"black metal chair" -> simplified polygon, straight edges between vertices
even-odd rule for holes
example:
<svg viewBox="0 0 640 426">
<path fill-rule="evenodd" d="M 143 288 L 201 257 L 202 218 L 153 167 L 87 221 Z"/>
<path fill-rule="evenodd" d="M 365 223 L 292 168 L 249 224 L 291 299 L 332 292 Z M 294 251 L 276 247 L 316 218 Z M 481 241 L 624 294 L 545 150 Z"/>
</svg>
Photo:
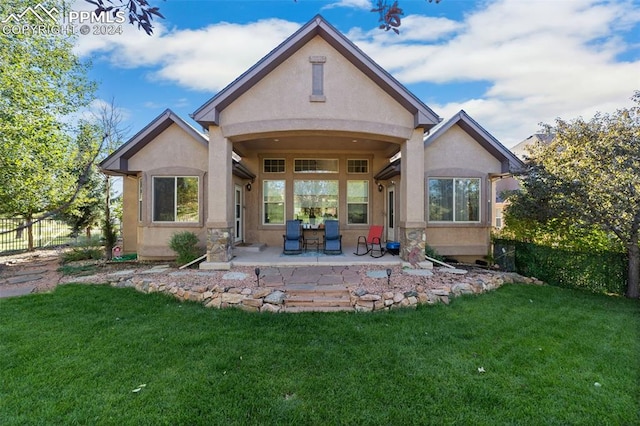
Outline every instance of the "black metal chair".
<svg viewBox="0 0 640 426">
<path fill-rule="evenodd" d="M 304 243 L 301 224 L 300 220 L 286 220 L 286 228 L 285 235 L 283 235 L 283 254 L 291 255 L 292 254 L 301 254 L 303 250 Z"/>
<path fill-rule="evenodd" d="M 342 236 L 339 229 L 339 221 L 335 220 L 327 220 L 324 222 L 325 230 L 323 246 L 323 250 L 325 254 L 342 254 L 342 243 L 341 245 Z"/>
</svg>

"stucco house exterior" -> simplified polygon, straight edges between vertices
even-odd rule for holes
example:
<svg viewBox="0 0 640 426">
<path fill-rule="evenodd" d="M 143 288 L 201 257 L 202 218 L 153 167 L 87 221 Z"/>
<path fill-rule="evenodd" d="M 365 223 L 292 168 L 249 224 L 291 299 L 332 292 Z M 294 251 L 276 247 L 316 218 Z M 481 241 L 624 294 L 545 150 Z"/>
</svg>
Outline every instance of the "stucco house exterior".
<svg viewBox="0 0 640 426">
<path fill-rule="evenodd" d="M 358 235 L 366 235 L 369 225 L 384 225 L 386 240 L 400 242 L 400 255 L 405 259 L 414 248 L 423 255 L 427 243 L 443 254 L 473 260 L 488 254 L 493 205 L 495 198 L 494 178 L 520 166 L 521 161 L 462 110 L 446 122 L 326 21 L 318 15 L 193 113 L 194 126 L 168 109 L 101 163 L 103 171 L 124 176 L 123 252 L 137 252 L 140 259 L 168 259 L 176 256 L 167 245 L 172 234 L 186 230 L 196 233 L 208 255 L 201 268 L 226 268 L 233 257 L 233 247 L 240 243 L 260 243 L 281 246 L 286 220 L 297 219 L 317 225 L 328 219 L 338 219 L 345 247 L 355 246 Z"/>
</svg>

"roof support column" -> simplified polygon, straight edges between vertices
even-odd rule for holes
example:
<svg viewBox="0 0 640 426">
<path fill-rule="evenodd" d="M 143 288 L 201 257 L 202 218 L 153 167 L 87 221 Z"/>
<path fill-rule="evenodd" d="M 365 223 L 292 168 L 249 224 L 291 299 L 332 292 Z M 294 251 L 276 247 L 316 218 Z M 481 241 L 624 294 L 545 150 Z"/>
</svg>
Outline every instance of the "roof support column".
<svg viewBox="0 0 640 426">
<path fill-rule="evenodd" d="M 209 129 L 209 151 L 208 178 L 207 211 L 207 261 L 200 265 L 200 269 L 229 269 L 232 256 L 232 244 L 234 240 L 232 186 L 232 143 L 222 135 L 220 127 L 211 125 Z"/>
<path fill-rule="evenodd" d="M 423 129 L 419 128 L 413 131 L 411 138 L 401 145 L 401 158 L 400 209 L 399 213 L 400 221 L 399 225 L 401 250 L 400 255 L 403 260 L 414 262 L 420 262 L 425 260 L 425 244 L 426 240 L 425 231 L 426 224 L 425 219 L 425 185 Z"/>
</svg>

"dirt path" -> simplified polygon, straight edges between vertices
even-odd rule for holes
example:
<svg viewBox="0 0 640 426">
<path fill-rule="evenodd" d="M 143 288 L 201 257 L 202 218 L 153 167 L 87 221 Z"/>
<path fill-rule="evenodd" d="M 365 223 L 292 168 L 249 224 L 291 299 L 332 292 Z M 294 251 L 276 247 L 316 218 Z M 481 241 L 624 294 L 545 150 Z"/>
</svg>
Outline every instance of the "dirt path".
<svg viewBox="0 0 640 426">
<path fill-rule="evenodd" d="M 18 296 L 39 292 L 44 292 L 53 290 L 60 281 L 61 275 L 57 270 L 59 267 L 59 252 L 55 250 L 42 250 L 40 251 L 0 257 L 0 298 Z"/>
</svg>

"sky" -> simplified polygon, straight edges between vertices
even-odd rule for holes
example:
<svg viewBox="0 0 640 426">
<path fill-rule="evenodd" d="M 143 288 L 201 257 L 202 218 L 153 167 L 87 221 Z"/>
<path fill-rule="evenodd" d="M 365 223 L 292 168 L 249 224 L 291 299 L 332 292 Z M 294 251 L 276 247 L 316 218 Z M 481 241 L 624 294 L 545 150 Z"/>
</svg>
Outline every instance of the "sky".
<svg viewBox="0 0 640 426">
<path fill-rule="evenodd" d="M 593 0 L 443 0 L 438 4 L 422 0 L 398 0 L 404 12 L 399 35 L 378 29 L 378 15 L 370 12 L 376 2 L 365 0 L 230 0 L 149 0 L 166 18 L 156 20 L 152 37 L 128 23 L 122 25 L 123 34 L 78 36 L 74 51 L 84 60 L 91 61 L 90 77 L 99 83 L 95 107 L 113 100 L 121 112 L 132 136 L 168 107 L 196 127 L 189 115 L 316 15 L 320 14 L 446 121 L 462 108 L 503 144 L 510 147 L 541 130 L 540 123 L 553 123 L 555 119 L 591 118 L 596 112 L 610 112 L 632 105 L 631 97 L 640 87 L 640 0 L 597 1 Z M 82 0 L 75 0 L 72 10 L 89 10 L 91 5 Z"/>
</svg>

